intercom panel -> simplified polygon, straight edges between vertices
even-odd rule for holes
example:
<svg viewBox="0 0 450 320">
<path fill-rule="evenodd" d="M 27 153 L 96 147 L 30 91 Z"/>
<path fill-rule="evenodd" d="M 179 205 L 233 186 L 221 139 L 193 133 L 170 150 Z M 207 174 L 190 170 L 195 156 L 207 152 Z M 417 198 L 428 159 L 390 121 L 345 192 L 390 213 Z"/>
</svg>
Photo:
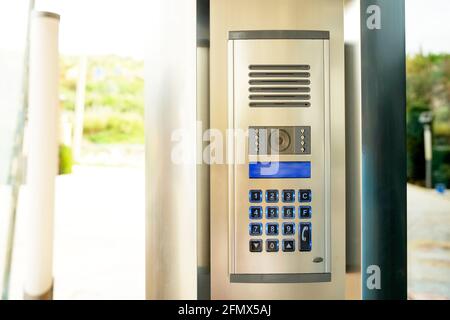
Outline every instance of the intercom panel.
<svg viewBox="0 0 450 320">
<path fill-rule="evenodd" d="M 228 127 L 233 129 L 234 134 L 228 149 L 232 159 L 228 172 L 229 198 L 229 273 L 231 282 L 319 282 L 331 280 L 331 250 L 330 177 L 330 126 L 329 33 L 320 31 L 238 31 L 229 33 L 228 50 L 229 67 L 228 76 L 229 84 Z M 240 132 L 244 132 L 246 138 L 242 139 Z"/>
</svg>

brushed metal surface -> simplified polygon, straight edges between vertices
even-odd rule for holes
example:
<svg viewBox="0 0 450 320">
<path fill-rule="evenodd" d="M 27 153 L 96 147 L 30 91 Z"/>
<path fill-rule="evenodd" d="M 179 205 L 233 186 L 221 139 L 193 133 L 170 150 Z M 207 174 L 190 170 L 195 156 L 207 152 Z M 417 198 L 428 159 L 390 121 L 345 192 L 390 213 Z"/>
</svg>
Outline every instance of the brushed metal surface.
<svg viewBox="0 0 450 320">
<path fill-rule="evenodd" d="M 197 47 L 197 148 L 197 152 L 196 156 L 197 160 L 197 254 L 198 276 L 197 282 L 198 298 L 202 300 L 210 298 L 210 200 L 209 161 L 208 154 L 204 153 L 208 145 L 209 138 L 207 131 L 209 128 L 209 48 L 204 46 Z"/>
<path fill-rule="evenodd" d="M 212 299 L 340 299 L 344 297 L 345 249 L 345 120 L 344 97 L 344 54 L 343 31 L 343 1 L 327 0 L 287 0 L 283 1 L 263 0 L 211 0 L 211 78 L 210 82 L 211 108 L 211 127 L 218 129 L 225 135 L 229 121 L 228 99 L 234 99 L 227 89 L 228 74 L 230 66 L 228 62 L 228 32 L 238 30 L 325 30 L 330 32 L 330 119 L 330 152 L 331 156 L 330 171 L 330 229 L 331 239 L 330 258 L 331 282 L 323 283 L 263 283 L 230 283 L 229 271 L 234 262 L 229 249 L 235 244 L 228 242 L 229 234 L 235 228 L 228 219 L 229 203 L 234 203 L 232 186 L 226 181 L 233 176 L 226 164 L 215 164 L 211 166 L 211 293 Z M 230 153 L 230 145 L 226 152 Z"/>
<path fill-rule="evenodd" d="M 345 23 L 344 28 L 345 40 L 346 114 L 346 186 L 347 190 L 346 201 L 346 284 L 346 299 L 361 299 L 361 188 L 361 157 L 362 153 L 361 132 L 361 44 L 361 2 L 358 0 L 345 0 Z"/>
<path fill-rule="evenodd" d="M 146 111 L 145 116 L 146 130 L 146 295 L 147 299 L 197 299 L 197 190 L 196 186 L 197 176 L 196 154 L 197 136 L 196 128 L 197 112 L 196 68 L 197 54 L 196 44 L 197 40 L 196 0 L 163 0 L 149 14 L 149 32 L 150 46 L 147 54 L 145 75 Z"/>
<path fill-rule="evenodd" d="M 330 236 L 327 232 L 330 212 L 327 206 L 330 196 L 326 186 L 329 158 L 329 137 L 326 133 L 325 124 L 329 124 L 329 107 L 325 104 L 330 102 L 325 98 L 329 93 L 325 77 L 328 73 L 328 52 L 325 52 L 325 43 L 329 40 L 278 40 L 233 40 L 232 51 L 228 54 L 233 56 L 233 73 L 229 75 L 233 80 L 233 86 L 228 89 L 233 91 L 233 100 L 229 101 L 229 108 L 233 110 L 233 121 L 231 129 L 247 131 L 251 126 L 309 126 L 311 130 L 311 147 L 313 151 L 308 155 L 274 155 L 264 157 L 264 161 L 310 161 L 312 165 L 312 179 L 249 179 L 249 162 L 261 161 L 261 157 L 249 154 L 247 144 L 234 143 L 234 164 L 231 164 L 233 173 L 231 184 L 233 185 L 234 203 L 230 203 L 229 214 L 234 229 L 230 236 L 233 240 L 230 253 L 234 256 L 230 274 L 267 274 L 330 273 L 330 263 L 328 255 L 330 250 Z M 293 236 L 286 237 L 281 235 L 274 237 L 262 236 L 257 239 L 278 239 L 280 243 L 280 250 L 276 252 L 265 252 L 257 253 L 249 252 L 249 240 L 255 237 L 250 237 L 248 232 L 249 218 L 247 213 L 249 209 L 248 193 L 251 188 L 264 190 L 273 189 L 279 190 L 286 189 L 312 189 L 312 218 L 308 220 L 312 225 L 312 252 L 299 252 L 298 232 Z M 311 108 L 249 108 L 249 65 L 265 63 L 288 65 L 303 64 L 310 65 Z M 287 238 L 296 239 L 297 250 L 291 253 L 281 252 L 281 240 Z M 275 222 L 280 224 L 288 221 L 281 219 L 264 219 L 256 221 L 264 223 Z M 245 163 L 236 163 L 243 152 Z M 312 262 L 317 257 L 323 258 L 323 262 L 319 263 Z M 292 220 L 297 225 L 301 221 L 296 213 L 296 219 Z M 297 210 L 300 204 L 297 200 L 294 204 Z M 273 205 L 281 208 L 281 201 Z M 270 205 L 263 201 L 262 206 Z"/>
</svg>

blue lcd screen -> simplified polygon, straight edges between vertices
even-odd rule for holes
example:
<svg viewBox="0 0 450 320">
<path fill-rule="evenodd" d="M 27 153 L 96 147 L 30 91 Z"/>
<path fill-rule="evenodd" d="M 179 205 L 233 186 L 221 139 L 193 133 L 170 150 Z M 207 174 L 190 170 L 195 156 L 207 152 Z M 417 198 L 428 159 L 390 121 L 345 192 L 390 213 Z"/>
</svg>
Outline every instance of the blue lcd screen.
<svg viewBox="0 0 450 320">
<path fill-rule="evenodd" d="M 289 162 L 253 162 L 249 163 L 249 179 L 292 179 L 307 178 L 311 178 L 311 162 Z"/>
</svg>

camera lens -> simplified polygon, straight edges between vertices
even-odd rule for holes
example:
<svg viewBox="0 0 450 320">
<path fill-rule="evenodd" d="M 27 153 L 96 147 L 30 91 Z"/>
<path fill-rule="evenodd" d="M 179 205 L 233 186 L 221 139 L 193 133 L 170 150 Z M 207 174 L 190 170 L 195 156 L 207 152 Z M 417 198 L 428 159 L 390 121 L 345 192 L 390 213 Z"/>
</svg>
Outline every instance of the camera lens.
<svg viewBox="0 0 450 320">
<path fill-rule="evenodd" d="M 270 140 L 271 150 L 277 152 L 283 152 L 287 150 L 290 146 L 291 142 L 290 134 L 289 136 L 288 132 L 282 129 L 278 129 L 271 132 L 269 142 Z"/>
</svg>

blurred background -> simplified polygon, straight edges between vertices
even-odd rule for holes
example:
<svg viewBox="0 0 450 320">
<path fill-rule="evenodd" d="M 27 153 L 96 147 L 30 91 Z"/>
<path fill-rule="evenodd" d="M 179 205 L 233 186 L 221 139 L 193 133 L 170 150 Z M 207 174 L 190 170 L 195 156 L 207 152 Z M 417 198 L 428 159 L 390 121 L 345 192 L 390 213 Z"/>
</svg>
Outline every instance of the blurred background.
<svg viewBox="0 0 450 320">
<path fill-rule="evenodd" d="M 39 10 L 56 12 L 61 15 L 60 30 L 60 163 L 56 186 L 55 250 L 54 255 L 55 299 L 144 299 L 145 274 L 144 175 L 144 51 L 149 42 L 143 33 L 146 15 L 159 2 L 140 0 L 59 0 L 35 0 L 34 7 Z M 407 106 L 408 192 L 408 290 L 410 299 L 450 299 L 450 192 L 446 190 L 450 185 L 450 50 L 448 14 L 450 10 L 450 2 L 446 0 L 406 0 L 407 23 Z M 27 40 L 27 19 L 30 8 L 28 0 L 0 1 L 0 272 L 4 269 L 7 258 L 11 207 L 18 197 L 18 205 L 12 262 L 7 294 L 10 299 L 22 299 L 23 269 L 23 211 L 26 207 L 26 187 L 21 187 L 19 192 L 14 192 L 14 186 L 21 178 L 21 173 L 14 169 L 23 160 L 17 157 L 21 143 L 20 132 L 26 122 L 24 105 Z M 0 287 L 5 286 L 5 279 L 0 279 Z M 425 158 L 427 147 L 430 154 Z"/>
</svg>

